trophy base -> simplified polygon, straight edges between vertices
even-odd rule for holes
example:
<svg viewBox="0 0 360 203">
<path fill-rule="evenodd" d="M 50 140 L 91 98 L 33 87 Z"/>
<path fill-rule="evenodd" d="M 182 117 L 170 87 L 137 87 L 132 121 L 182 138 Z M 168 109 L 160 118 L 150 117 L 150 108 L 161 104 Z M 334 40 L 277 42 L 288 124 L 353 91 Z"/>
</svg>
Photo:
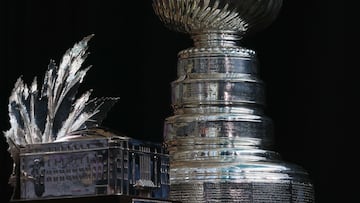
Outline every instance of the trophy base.
<svg viewBox="0 0 360 203">
<path fill-rule="evenodd" d="M 95 196 L 73 197 L 51 198 L 38 199 L 34 200 L 13 200 L 9 202 L 12 203 L 64 203 L 98 203 L 102 201 L 102 202 L 111 203 L 163 203 L 180 203 L 179 201 L 175 201 L 159 199 L 147 198 L 133 196 L 125 195 L 93 195 Z"/>
<path fill-rule="evenodd" d="M 159 143 L 145 142 L 133 139 L 123 137 L 115 138 L 103 138 L 99 138 L 40 144 L 30 144 L 20 150 L 19 176 L 20 194 L 16 199 L 30 200 L 33 199 L 39 201 L 39 199 L 70 197 L 79 197 L 99 195 L 125 195 L 137 197 L 146 197 L 162 199 L 167 199 L 169 187 L 166 173 L 168 165 L 168 156 L 166 152 Z"/>
<path fill-rule="evenodd" d="M 214 182 L 192 183 L 171 184 L 170 199 L 177 200 L 183 202 L 195 203 L 204 202 L 213 203 L 217 202 L 228 203 L 238 202 L 247 203 L 255 203 L 259 202 L 276 203 L 292 202 L 303 203 L 308 203 L 313 202 L 313 196 L 312 185 L 308 183 L 305 183 L 289 181 L 273 182 L 268 181 L 266 182 Z"/>
</svg>

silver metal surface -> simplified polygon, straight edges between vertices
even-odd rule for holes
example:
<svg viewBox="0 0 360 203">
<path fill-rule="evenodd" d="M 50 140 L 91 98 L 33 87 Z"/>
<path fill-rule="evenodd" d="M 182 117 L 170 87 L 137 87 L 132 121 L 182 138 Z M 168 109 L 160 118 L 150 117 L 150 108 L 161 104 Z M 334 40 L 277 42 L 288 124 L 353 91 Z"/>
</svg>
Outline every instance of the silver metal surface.
<svg viewBox="0 0 360 203">
<path fill-rule="evenodd" d="M 307 172 L 299 166 L 284 162 L 279 154 L 272 150 L 273 132 L 272 120 L 264 114 L 265 100 L 265 91 L 263 82 L 258 77 L 258 63 L 255 51 L 237 46 L 237 42 L 247 34 L 266 28 L 276 17 L 282 4 L 282 0 L 153 0 L 154 11 L 164 23 L 171 29 L 189 34 L 194 41 L 194 47 L 180 51 L 178 55 L 177 79 L 171 83 L 172 93 L 172 102 L 174 109 L 174 115 L 166 118 L 164 125 L 164 137 L 170 156 L 170 199 L 185 202 L 314 202 L 314 192 L 312 183 Z"/>
<path fill-rule="evenodd" d="M 20 150 L 20 183 L 21 189 L 20 199 L 25 200 L 37 200 L 49 198 L 54 198 L 75 197 L 97 195 L 127 195 L 150 198 L 167 199 L 169 188 L 169 159 L 168 154 L 161 144 L 141 141 L 128 137 L 106 137 L 88 138 L 88 136 L 83 136 L 83 138 L 62 142 L 35 144 L 30 144 Z"/>
<path fill-rule="evenodd" d="M 203 34 L 205 32 L 221 31 L 224 33 L 228 33 L 231 35 L 235 33 L 246 33 L 253 30 L 262 29 L 268 26 L 276 17 L 282 5 L 282 0 L 153 0 L 154 4 L 154 12 L 158 15 L 165 25 L 176 31 L 197 34 Z M 235 36 L 239 37 L 240 35 Z"/>
</svg>

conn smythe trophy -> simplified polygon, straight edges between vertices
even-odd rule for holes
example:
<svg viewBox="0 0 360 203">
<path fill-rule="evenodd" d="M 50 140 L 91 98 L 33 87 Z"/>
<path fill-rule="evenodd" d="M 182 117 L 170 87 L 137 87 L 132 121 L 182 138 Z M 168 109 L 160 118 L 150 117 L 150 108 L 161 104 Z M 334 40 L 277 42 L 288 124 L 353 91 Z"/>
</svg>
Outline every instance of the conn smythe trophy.
<svg viewBox="0 0 360 203">
<path fill-rule="evenodd" d="M 257 73 L 258 63 L 255 51 L 237 45 L 237 42 L 247 35 L 265 28 L 277 17 L 282 4 L 282 0 L 153 0 L 153 7 L 155 12 L 166 26 L 173 30 L 189 34 L 194 42 L 194 47 L 179 51 L 177 69 L 178 79 L 172 82 L 172 103 L 174 107 L 174 115 L 165 120 L 164 138 L 170 154 L 170 199 L 186 202 L 314 202 L 314 195 L 313 186 L 306 171 L 297 165 L 283 162 L 278 153 L 272 151 L 272 120 L 264 114 L 263 108 L 265 103 L 264 86 Z"/>
<path fill-rule="evenodd" d="M 26 85 L 21 78 L 18 79 L 9 99 L 9 113 L 11 128 L 5 132 L 9 146 L 9 150 L 14 161 L 13 173 L 9 180 L 14 188 L 13 201 L 31 201 L 48 200 L 65 198 L 69 200 L 82 197 L 91 197 L 99 201 L 110 196 L 118 198 L 122 201 L 144 203 L 171 203 L 167 200 L 169 188 L 169 160 L 167 151 L 162 144 L 140 140 L 125 136 L 113 130 L 104 128 L 101 124 L 107 113 L 119 98 L 111 97 L 91 98 L 91 90 L 85 92 L 76 99 L 78 88 L 90 67 L 82 69 L 81 66 L 88 54 L 88 42 L 93 36 L 89 35 L 66 51 L 58 67 L 52 59 L 45 74 L 41 89 L 38 89 L 36 77 L 30 86 Z"/>
</svg>

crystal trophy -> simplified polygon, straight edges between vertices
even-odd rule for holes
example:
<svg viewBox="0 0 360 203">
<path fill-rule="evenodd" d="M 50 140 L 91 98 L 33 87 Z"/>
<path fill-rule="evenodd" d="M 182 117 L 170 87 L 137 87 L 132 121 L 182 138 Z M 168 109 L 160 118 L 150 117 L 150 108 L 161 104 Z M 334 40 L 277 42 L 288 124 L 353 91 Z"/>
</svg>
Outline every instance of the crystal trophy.
<svg viewBox="0 0 360 203">
<path fill-rule="evenodd" d="M 273 141 L 272 120 L 264 114 L 265 95 L 264 86 L 258 75 L 258 60 L 255 51 L 239 46 L 238 43 L 241 39 L 270 25 L 277 17 L 282 5 L 282 0 L 153 0 L 153 6 L 155 13 L 169 29 L 190 35 L 195 46 L 178 52 L 177 79 L 171 83 L 172 93 L 172 102 L 174 115 L 165 119 L 164 126 L 164 140 L 170 155 L 170 199 L 185 202 L 314 202 L 314 190 L 308 172 L 298 165 L 284 162 L 278 153 L 272 150 Z"/>
</svg>

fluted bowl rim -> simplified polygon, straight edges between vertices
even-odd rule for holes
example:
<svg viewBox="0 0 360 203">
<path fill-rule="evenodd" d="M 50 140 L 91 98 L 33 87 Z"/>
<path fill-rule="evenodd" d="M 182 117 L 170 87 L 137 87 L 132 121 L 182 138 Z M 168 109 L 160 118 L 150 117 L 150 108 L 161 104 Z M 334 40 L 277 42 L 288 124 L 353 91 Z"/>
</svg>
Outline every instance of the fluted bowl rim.
<svg viewBox="0 0 360 203">
<path fill-rule="evenodd" d="M 171 29 L 179 32 L 192 34 L 206 32 L 234 32 L 243 35 L 251 33 L 265 28 L 271 24 L 275 20 L 279 13 L 282 5 L 283 0 L 153 0 L 153 6 L 155 13 L 166 26 Z"/>
</svg>

